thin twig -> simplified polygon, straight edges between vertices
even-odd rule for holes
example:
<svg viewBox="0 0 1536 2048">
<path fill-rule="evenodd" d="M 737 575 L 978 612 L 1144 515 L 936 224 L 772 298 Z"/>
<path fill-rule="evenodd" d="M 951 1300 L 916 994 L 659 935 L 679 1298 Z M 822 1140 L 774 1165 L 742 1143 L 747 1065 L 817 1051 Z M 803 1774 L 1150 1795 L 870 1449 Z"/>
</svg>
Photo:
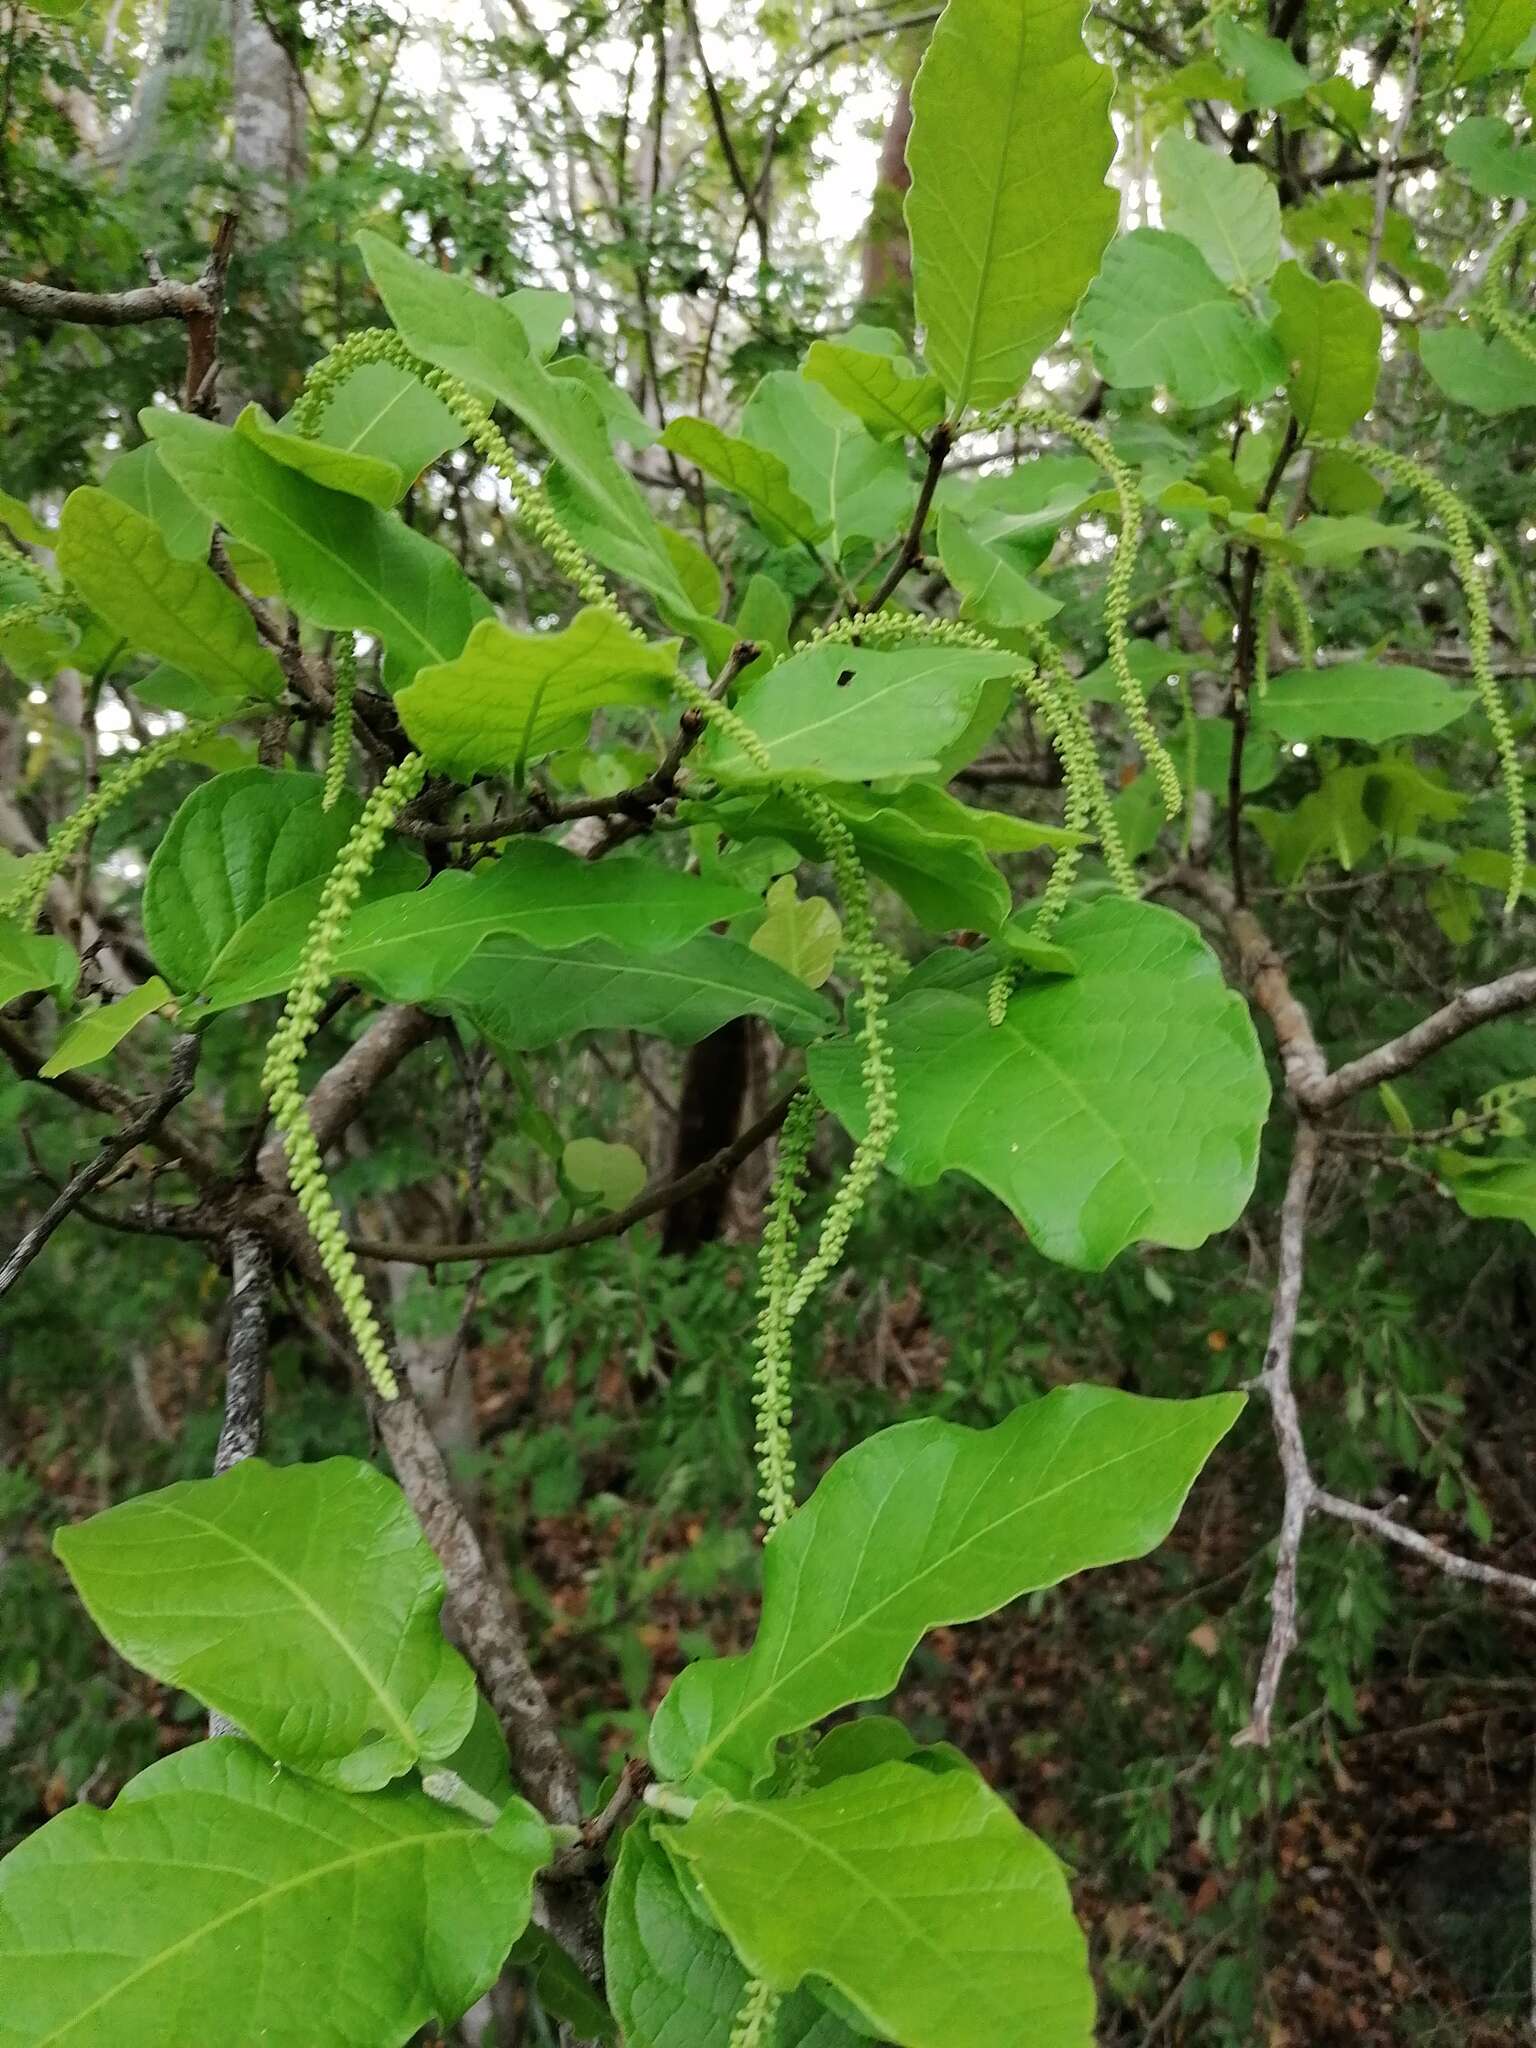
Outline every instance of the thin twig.
<svg viewBox="0 0 1536 2048">
<path fill-rule="evenodd" d="M 770 1138 L 782 1124 L 790 1100 L 788 1096 L 727 1145 L 685 1175 L 650 1186 L 623 1209 L 542 1235 L 507 1241 L 462 1242 L 453 1240 L 413 1243 L 358 1237 L 350 1239 L 352 1251 L 360 1257 L 429 1266 L 469 1261 L 488 1262 L 550 1254 L 622 1234 L 637 1223 L 688 1198 L 729 1173 Z"/>
<path fill-rule="evenodd" d="M 202 1043 L 198 1035 L 189 1033 L 176 1040 L 171 1059 L 171 1078 L 166 1088 L 123 1129 L 103 1143 L 96 1158 L 79 1171 L 21 1240 L 0 1269 L 0 1297 L 4 1297 L 66 1218 L 135 1147 L 153 1135 L 171 1111 L 191 1093 Z"/>
</svg>

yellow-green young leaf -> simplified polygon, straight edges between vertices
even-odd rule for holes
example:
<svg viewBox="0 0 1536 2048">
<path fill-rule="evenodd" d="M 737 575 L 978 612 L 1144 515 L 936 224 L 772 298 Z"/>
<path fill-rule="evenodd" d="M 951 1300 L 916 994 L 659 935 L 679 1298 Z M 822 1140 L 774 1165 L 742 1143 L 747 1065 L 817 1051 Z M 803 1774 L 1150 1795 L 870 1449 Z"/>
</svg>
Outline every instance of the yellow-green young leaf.
<svg viewBox="0 0 1536 2048">
<path fill-rule="evenodd" d="M 158 529 L 169 553 L 179 560 L 207 563 L 214 521 L 192 500 L 166 468 L 153 444 L 147 442 L 112 461 L 102 477 L 102 489 L 151 521 Z"/>
<path fill-rule="evenodd" d="M 72 492 L 63 509 L 57 551 L 60 570 L 107 625 L 137 650 L 155 655 L 221 692 L 230 708 L 251 700 L 274 698 L 282 688 L 282 674 L 271 652 L 261 644 L 252 617 L 237 597 L 203 564 L 174 557 L 157 527 L 145 516 L 105 492 L 89 487 Z"/>
<path fill-rule="evenodd" d="M 1290 742 L 1322 738 L 1349 739 L 1378 745 L 1395 738 L 1436 733 L 1465 716 L 1479 701 L 1473 691 L 1453 689 L 1442 676 L 1408 666 L 1359 662 L 1321 669 L 1295 670 L 1272 678 L 1265 694 L 1252 706 L 1255 723 Z"/>
<path fill-rule="evenodd" d="M 594 401 L 571 380 L 548 373 L 526 328 L 529 306 L 489 296 L 467 279 L 450 275 L 409 257 L 376 234 L 364 232 L 357 239 L 371 278 L 404 340 L 415 353 L 503 403 L 521 419 L 554 456 L 588 521 L 581 537 L 602 562 L 685 612 L 689 603 L 639 489 L 614 456 L 603 420 Z"/>
<path fill-rule="evenodd" d="M 387 678 L 398 686 L 424 666 L 453 659 L 460 653 L 474 623 L 492 609 L 448 552 L 388 512 L 322 485 L 275 460 L 244 435 L 190 415 L 154 409 L 140 418 L 170 470 L 190 496 L 234 535 L 272 560 L 287 603 L 317 626 L 376 635 L 388 649 Z"/>
<path fill-rule="evenodd" d="M 155 975 L 134 991 L 113 1002 L 107 1003 L 79 1018 L 66 1032 L 40 1072 L 43 1078 L 52 1078 L 106 1058 L 136 1025 L 172 1000 L 171 990 L 160 976 Z"/>
<path fill-rule="evenodd" d="M 1536 0 L 1465 0 L 1462 31 L 1452 79 L 1458 84 L 1470 83 L 1504 67 L 1536 29 Z"/>
<path fill-rule="evenodd" d="M 54 538 L 50 530 L 39 522 L 24 502 L 0 489 L 0 521 L 17 540 L 31 545 L 52 547 Z"/>
<path fill-rule="evenodd" d="M 1077 339 L 1088 344 L 1105 379 L 1119 387 L 1166 387 L 1182 404 L 1200 408 L 1237 395 L 1254 403 L 1267 396 L 1284 376 L 1284 357 L 1273 338 L 1221 281 L 1192 242 L 1161 229 L 1141 228 L 1112 242 L 1099 273 L 1084 297 L 1074 326 Z"/>
<path fill-rule="evenodd" d="M 1211 18 L 1211 30 L 1217 53 L 1227 70 L 1242 77 L 1250 103 L 1255 106 L 1272 107 L 1284 105 L 1306 93 L 1313 80 L 1283 40 L 1259 31 L 1222 13 Z"/>
<path fill-rule="evenodd" d="M 1281 256 L 1281 217 L 1277 189 L 1265 171 L 1255 164 L 1235 164 L 1225 152 L 1197 143 L 1178 129 L 1165 134 L 1154 151 L 1154 165 L 1162 201 L 1162 223 L 1169 231 L 1183 236 L 1197 247 L 1217 276 L 1230 285 L 1252 288 L 1272 276 Z"/>
<path fill-rule="evenodd" d="M 1436 1165 L 1451 1195 L 1465 1214 L 1477 1218 L 1514 1220 L 1536 1234 L 1536 1156 L 1517 1153 L 1479 1157 L 1442 1149 L 1436 1153 Z"/>
<path fill-rule="evenodd" d="M 787 467 L 779 457 L 698 417 L 684 416 L 673 421 L 661 438 L 663 446 L 682 456 L 745 500 L 757 524 L 776 546 L 816 543 L 828 530 L 828 521 L 819 519 L 791 486 Z"/>
<path fill-rule="evenodd" d="M 229 1738 L 194 1744 L 132 1779 L 108 1812 L 82 1802 L 34 1833 L 0 1865 L 0 1977 L 6 1993 L 0 2036 L 10 2048 L 161 2048 L 168 2043 L 396 2048 L 431 2018 L 449 2024 L 495 1981 L 507 1951 L 528 1921 L 534 1877 L 551 1855 L 549 1831 L 524 1801 L 515 1798 L 489 1830 L 402 1786 L 359 1799 L 277 1770 L 251 1745 Z"/>
<path fill-rule="evenodd" d="M 578 1192 L 596 1198 L 600 1206 L 611 1211 L 621 1210 L 641 1192 L 646 1182 L 645 1163 L 630 1145 L 589 1138 L 570 1140 L 561 1156 L 561 1169 L 566 1179 Z"/>
<path fill-rule="evenodd" d="M 765 1544 L 762 1619 L 748 1654 L 693 1664 L 674 1683 L 652 1723 L 650 1752 L 659 1775 L 679 1781 L 699 1777 L 742 1791 L 767 1770 L 775 1742 L 858 1700 L 882 1698 L 894 1688 L 911 1653 L 930 1628 L 975 1620 L 1072 1574 L 1145 1555 L 1166 1537 L 1203 1465 L 1244 1404 L 1239 1394 L 1184 1401 L 1150 1400 L 1103 1387 L 1058 1388 L 986 1432 L 935 1419 L 898 1424 L 863 1441 L 836 1461 L 807 1502 Z"/>
<path fill-rule="evenodd" d="M 1272 331 L 1286 358 L 1287 387 L 1293 411 L 1302 430 L 1321 438 L 1345 436 L 1364 415 L 1374 400 L 1379 370 L 1382 329 L 1381 316 L 1357 287 L 1343 278 L 1320 283 L 1293 261 L 1286 261 L 1275 275 L 1272 288 L 1280 310 Z"/>
<path fill-rule="evenodd" d="M 767 913 L 748 942 L 752 951 L 776 963 L 811 988 L 821 988 L 830 976 L 842 938 L 842 926 L 830 902 L 819 895 L 800 900 L 793 875 L 785 875 L 776 880 L 766 892 Z"/>
<path fill-rule="evenodd" d="M 1084 1936 L 1076 1924 L 1062 1865 L 977 1775 L 891 1762 L 795 1797 L 752 1802 L 716 1795 L 703 1803 L 683 1828 L 662 1833 L 662 1843 L 694 1876 L 713 1914 L 754 1976 L 785 1994 L 816 1978 L 844 1993 L 881 2040 L 921 2048 L 1090 2048 L 1095 2004 Z"/>
<path fill-rule="evenodd" d="M 956 1170 L 985 1185 L 1014 1211 L 1038 1251 L 1062 1263 L 1097 1272 L 1134 1241 L 1193 1248 L 1238 1218 L 1252 1189 L 1270 1086 L 1246 1006 L 1225 984 L 1218 962 L 1189 921 L 1154 906 L 1105 898 L 1069 910 L 1053 935 L 1079 959 L 1077 976 L 1016 991 L 1001 1026 L 990 1025 L 984 992 L 918 984 L 899 995 L 887 1018 L 899 1119 L 888 1165 L 920 1186 Z M 863 1120 L 858 1051 L 851 1039 L 816 1047 L 809 1064 L 812 1083 L 834 1114 L 858 1132 Z"/>
<path fill-rule="evenodd" d="M 821 386 L 877 438 L 922 436 L 941 419 L 944 407 L 944 388 L 936 376 L 918 371 L 907 358 L 837 342 L 818 340 L 811 345 L 801 374 Z"/>
<path fill-rule="evenodd" d="M 1447 398 L 1487 415 L 1495 416 L 1536 405 L 1536 367 L 1501 334 L 1482 339 L 1471 326 L 1458 325 L 1424 331 L 1420 337 L 1420 358 L 1429 377 Z"/>
<path fill-rule="evenodd" d="M 962 599 L 965 616 L 1008 630 L 1044 622 L 1060 612 L 1061 605 L 1038 588 L 1011 555 L 1005 544 L 991 544 L 979 538 L 955 511 L 943 509 L 938 522 L 939 553 L 945 574 Z"/>
<path fill-rule="evenodd" d="M 699 759 L 722 782 L 748 786 L 788 778 L 815 783 L 852 781 L 934 772 L 941 750 L 960 735 L 972 718 L 987 680 L 1016 668 L 1017 656 L 932 646 L 886 652 L 844 645 L 822 645 L 794 654 L 743 693 L 738 710 L 768 751 L 766 768 L 747 758 L 731 737 L 711 733 Z"/>
<path fill-rule="evenodd" d="M 321 416 L 316 437 L 337 449 L 387 462 L 402 475 L 402 491 L 443 454 L 463 443 L 468 432 L 440 398 L 411 373 L 390 362 L 360 364 L 331 398 Z"/>
<path fill-rule="evenodd" d="M 1444 143 L 1447 161 L 1463 173 L 1474 191 L 1490 197 L 1519 197 L 1536 201 L 1536 146 L 1518 142 L 1509 123 L 1495 116 L 1476 116 L 1463 120 Z"/>
<path fill-rule="evenodd" d="M 603 419 L 611 443 L 642 449 L 654 445 L 659 437 L 655 428 L 626 393 L 618 387 L 596 362 L 583 355 L 568 355 L 548 363 L 548 374 L 558 381 L 570 381 L 591 398 Z"/>
<path fill-rule="evenodd" d="M 324 440 L 305 438 L 279 427 L 259 404 L 247 404 L 235 422 L 235 430 L 275 460 L 324 486 L 387 510 L 403 495 L 407 480 L 393 463 L 351 450 L 343 450 Z"/>
<path fill-rule="evenodd" d="M 610 610 L 589 606 L 560 632 L 524 632 L 487 619 L 475 627 L 461 653 L 451 662 L 422 669 L 396 700 L 406 732 L 435 769 L 464 781 L 484 772 L 520 772 L 564 741 L 573 720 L 588 720 L 598 708 L 611 705 L 665 705 L 677 668 L 678 642 L 645 643 Z"/>
<path fill-rule="evenodd" d="M 373 1791 L 425 1760 L 446 1758 L 466 1739 L 475 1713 L 474 1676 L 440 1631 L 443 1572 L 397 1485 L 356 1458 L 278 1467 L 252 1457 L 214 1479 L 184 1482 L 130 1500 L 55 1535 L 55 1548 L 98 1628 L 130 1663 L 225 1714 L 277 1762 L 347 1791 Z"/>
<path fill-rule="evenodd" d="M 648 1816 L 626 1829 L 606 1896 L 603 1923 L 605 1974 L 610 1997 L 628 2048 L 727 2048 L 747 1986 L 747 1973 L 727 1939 L 711 1921 L 692 1877 L 663 1850 Z M 783 1999 L 775 2016 L 771 2048 L 858 2048 L 863 2038 L 804 1989 Z"/>
<path fill-rule="evenodd" d="M 913 124 L 906 157 L 913 177 L 905 208 L 912 242 L 915 303 L 926 359 L 945 387 L 954 413 L 1003 403 L 1019 393 L 1039 356 L 1060 337 L 1115 228 L 1119 202 L 1104 182 L 1116 149 L 1110 120 L 1111 74 L 1088 56 L 1082 37 L 1083 0 L 949 0 L 922 62 L 912 93 Z"/>
<path fill-rule="evenodd" d="M 54 993 L 61 1002 L 70 998 L 78 978 L 80 963 L 72 947 L 61 938 L 33 934 L 8 921 L 0 920 L 0 1008 L 20 995 L 45 990 Z"/>
</svg>

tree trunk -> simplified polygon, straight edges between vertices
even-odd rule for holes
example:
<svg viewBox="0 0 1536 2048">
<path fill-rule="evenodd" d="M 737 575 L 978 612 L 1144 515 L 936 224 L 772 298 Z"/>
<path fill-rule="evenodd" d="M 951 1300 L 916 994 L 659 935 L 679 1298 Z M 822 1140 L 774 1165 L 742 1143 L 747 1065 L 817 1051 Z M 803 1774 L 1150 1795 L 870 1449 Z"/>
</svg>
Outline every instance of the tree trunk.
<svg viewBox="0 0 1536 2048">
<path fill-rule="evenodd" d="M 691 1049 L 684 1068 L 672 1169 L 674 1177 L 687 1173 L 730 1143 L 739 1130 L 750 1080 L 751 1019 L 739 1018 L 721 1027 Z M 663 1234 L 663 1252 L 688 1254 L 721 1235 L 731 1191 L 730 1177 L 722 1176 L 705 1189 L 673 1206 L 667 1213 Z"/>
</svg>

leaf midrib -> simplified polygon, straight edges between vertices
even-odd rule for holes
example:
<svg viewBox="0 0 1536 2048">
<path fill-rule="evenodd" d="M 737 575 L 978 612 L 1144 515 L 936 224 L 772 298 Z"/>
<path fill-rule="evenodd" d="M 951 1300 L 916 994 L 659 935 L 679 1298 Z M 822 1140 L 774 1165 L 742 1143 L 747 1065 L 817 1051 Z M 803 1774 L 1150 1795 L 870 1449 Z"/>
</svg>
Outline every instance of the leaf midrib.
<svg viewBox="0 0 1536 2048">
<path fill-rule="evenodd" d="M 831 1648 L 847 1640 L 940 1571 L 949 1568 L 975 1544 L 993 1536 L 1019 1516 L 1034 1513 L 1070 1487 L 1083 1484 L 1083 1475 L 1077 1475 L 1009 1510 L 1006 1515 L 988 1523 L 874 1605 L 862 1609 L 857 1620 L 820 1637 L 815 1647 L 792 1666 L 781 1668 L 767 1687 L 753 1696 L 696 1755 L 693 1769 L 700 1772 L 739 1728 L 749 1725 L 767 1702 L 775 1698 Z M 1153 1452 L 1179 1434 L 1184 1424 L 1182 1419 L 1154 1443 L 1140 1443 L 1095 1468 L 1094 1479 L 1123 1462 Z M 1030 1590 L 1027 1586 L 1015 1598 Z"/>
<path fill-rule="evenodd" d="M 220 1538 L 288 1592 L 334 1642 L 362 1678 L 369 1692 L 383 1709 L 386 1717 L 414 1755 L 421 1747 L 413 1725 L 354 1648 L 338 1624 L 296 1580 L 225 1527 L 171 1502 L 159 1502 L 160 1511 L 185 1521 L 206 1533 Z"/>
<path fill-rule="evenodd" d="M 85 2007 L 71 2015 L 62 2026 L 36 2042 L 33 2048 L 51 2048 L 93 2015 L 169 1961 L 248 1913 L 265 1909 L 284 1894 L 396 1851 L 439 1846 L 465 1831 L 449 1831 L 438 1827 L 420 1834 L 395 1837 L 384 1844 L 339 1857 L 270 1886 L 201 1925 L 165 1949 L 159 1950 Z"/>
</svg>

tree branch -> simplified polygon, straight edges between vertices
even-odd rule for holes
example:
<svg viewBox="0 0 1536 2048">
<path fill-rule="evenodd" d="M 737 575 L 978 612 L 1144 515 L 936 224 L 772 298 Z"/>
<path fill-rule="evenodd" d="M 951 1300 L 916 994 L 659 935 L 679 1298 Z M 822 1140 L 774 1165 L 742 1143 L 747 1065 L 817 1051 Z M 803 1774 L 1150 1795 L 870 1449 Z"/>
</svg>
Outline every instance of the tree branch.
<svg viewBox="0 0 1536 2048">
<path fill-rule="evenodd" d="M 1313 1089 L 1308 1106 L 1317 1111 L 1329 1110 L 1368 1088 L 1401 1075 L 1479 1025 L 1536 1004 L 1536 967 L 1517 970 L 1495 981 L 1467 989 L 1396 1038 L 1333 1071 Z"/>
<path fill-rule="evenodd" d="M 125 1127 L 103 1143 L 95 1159 L 76 1173 L 35 1225 L 22 1237 L 0 1270 L 0 1298 L 13 1286 L 65 1219 L 135 1147 L 153 1135 L 169 1114 L 192 1091 L 201 1045 L 200 1037 L 189 1032 L 177 1040 L 171 1058 L 171 1080 L 165 1089 Z"/>
<path fill-rule="evenodd" d="M 169 279 L 115 294 L 77 291 L 0 277 L 0 308 L 37 321 L 117 327 L 147 323 L 162 319 L 194 320 L 208 318 L 213 310 L 200 284 L 189 284 Z"/>
<path fill-rule="evenodd" d="M 683 1176 L 651 1185 L 622 1210 L 541 1235 L 514 1240 L 403 1242 L 357 1237 L 350 1238 L 351 1250 L 360 1257 L 429 1266 L 470 1261 L 477 1263 L 548 1254 L 620 1235 L 635 1224 L 701 1191 L 717 1178 L 729 1174 L 777 1131 L 789 1109 L 788 1095 L 729 1144 Z"/>
</svg>

